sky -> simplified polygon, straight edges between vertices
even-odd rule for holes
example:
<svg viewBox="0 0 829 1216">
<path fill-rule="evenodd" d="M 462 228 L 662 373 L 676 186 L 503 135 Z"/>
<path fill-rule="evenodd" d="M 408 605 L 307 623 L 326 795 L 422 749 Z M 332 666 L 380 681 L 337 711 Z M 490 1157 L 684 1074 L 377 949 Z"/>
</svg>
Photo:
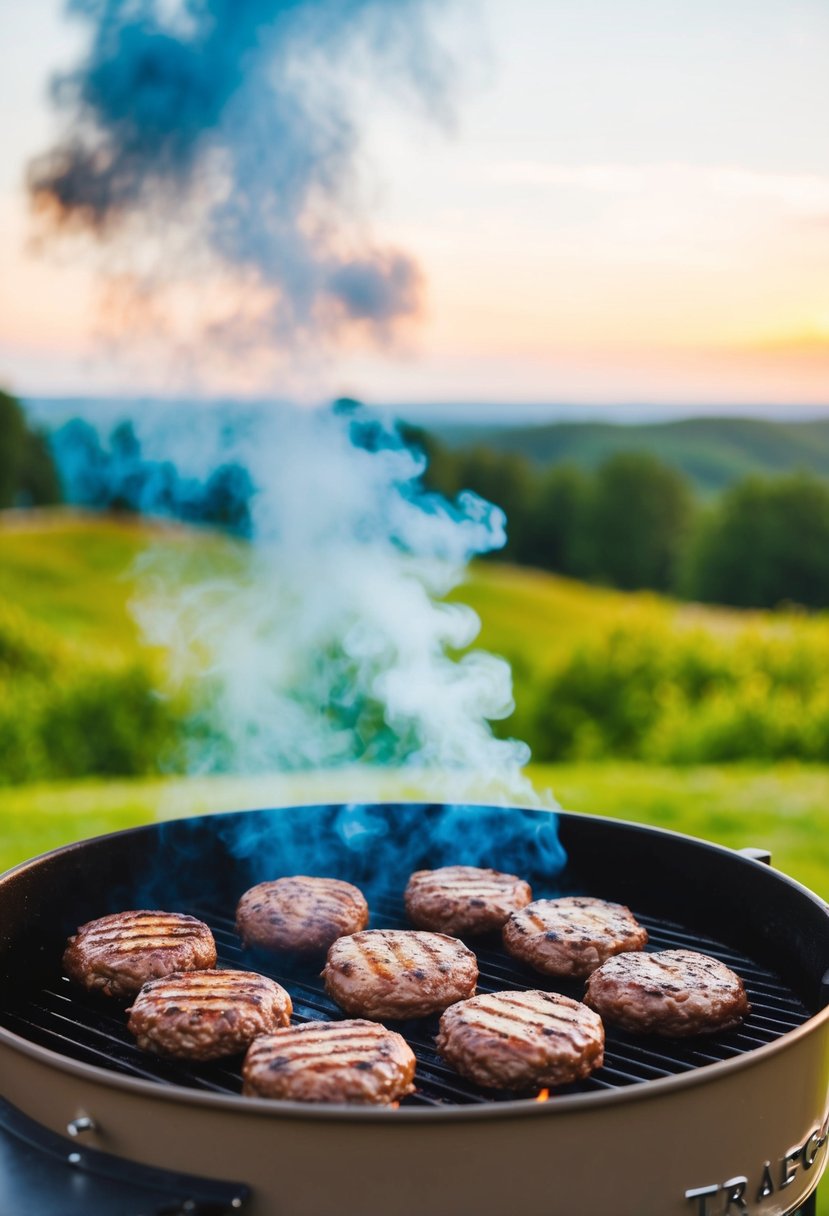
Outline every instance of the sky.
<svg viewBox="0 0 829 1216">
<path fill-rule="evenodd" d="M 26 162 L 53 144 L 59 125 L 46 97 L 50 75 L 73 64 L 85 40 L 55 0 L 0 1 L 0 382 L 22 395 L 190 394 L 319 399 L 344 392 L 378 404 L 451 403 L 720 406 L 829 404 L 829 6 L 822 0 L 460 0 L 437 25 L 456 66 L 450 117 L 438 122 L 384 94 L 359 92 L 363 141 L 360 156 L 361 221 L 376 242 L 403 249 L 419 262 L 423 277 L 421 312 L 379 345 L 355 339 L 294 354 L 276 340 L 266 349 L 218 357 L 207 342 L 171 340 L 143 332 L 100 284 L 100 254 L 81 244 L 39 244 L 23 186 Z"/>
</svg>

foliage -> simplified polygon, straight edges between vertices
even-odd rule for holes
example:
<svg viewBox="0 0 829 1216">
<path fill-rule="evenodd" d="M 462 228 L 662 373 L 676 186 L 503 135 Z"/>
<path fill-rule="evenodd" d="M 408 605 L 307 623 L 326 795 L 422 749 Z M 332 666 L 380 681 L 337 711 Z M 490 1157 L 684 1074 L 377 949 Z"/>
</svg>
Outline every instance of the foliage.
<svg viewBox="0 0 829 1216">
<path fill-rule="evenodd" d="M 717 416 L 690 418 L 650 423 L 566 422 L 521 426 L 437 425 L 432 428 L 435 441 L 452 452 L 462 448 L 487 447 L 502 453 L 525 458 L 539 471 L 567 462 L 589 473 L 617 453 L 647 453 L 686 477 L 700 496 L 709 498 L 749 475 L 776 476 L 803 469 L 823 478 L 829 478 L 829 418 L 790 422 L 751 418 Z"/>
<path fill-rule="evenodd" d="M 703 523 L 690 549 L 684 580 L 684 590 L 691 598 L 746 607 L 771 607 L 788 601 L 810 607 L 829 606 L 829 485 L 807 475 L 793 475 L 777 479 L 748 478 L 731 489 Z"/>
<path fill-rule="evenodd" d="M 0 599 L 0 784 L 98 774 L 138 775 L 159 771 L 160 765 L 174 762 L 182 709 L 163 701 L 155 691 L 153 675 L 146 661 L 109 666 L 83 660 L 76 651 L 7 602 Z"/>
<path fill-rule="evenodd" d="M 507 566 L 480 562 L 454 597 L 470 604 L 485 622 L 478 645 L 505 656 L 513 666 L 517 711 L 497 731 L 527 740 L 536 759 L 632 758 L 681 765 L 772 759 L 829 760 L 829 693 L 824 677 L 829 667 L 829 620 L 794 612 L 754 613 L 682 605 L 650 593 L 623 593 Z M 24 527 L 0 529 L 0 601 L 0 780 L 7 782 L 85 774 L 173 771 L 186 761 L 186 747 L 216 735 L 207 704 L 159 699 L 159 658 L 141 648 L 128 609 L 134 575 L 125 575 L 146 543 L 166 555 L 183 584 L 218 574 L 237 579 L 246 567 L 248 547 L 202 531 L 162 530 L 135 522 L 60 516 Z M 383 742 L 373 724 L 366 737 Z"/>
<path fill-rule="evenodd" d="M 220 464 L 204 481 L 182 475 L 172 462 L 154 459 L 145 455 L 132 423 L 125 421 L 116 426 L 107 441 L 102 440 L 95 428 L 86 420 L 74 419 L 58 429 L 52 437 L 52 446 L 68 502 L 85 507 L 171 517 L 189 522 L 213 524 L 241 536 L 249 535 L 251 526 L 250 507 L 253 496 L 253 485 L 247 470 L 235 463 Z"/>
<path fill-rule="evenodd" d="M 613 585 L 627 590 L 645 587 L 669 591 L 675 584 L 675 573 L 692 523 L 693 503 L 689 487 L 681 475 L 644 452 L 614 455 L 601 465 L 596 474 L 588 520 L 593 572 Z"/>
<path fill-rule="evenodd" d="M 801 636 L 795 627 L 766 633 L 749 625 L 734 636 L 721 636 L 702 629 L 671 629 L 644 622 L 615 629 L 608 635 L 579 646 L 539 690 L 535 707 L 534 753 L 539 760 L 620 756 L 673 764 L 786 759 L 829 763 L 829 691 L 822 676 L 829 665 L 829 629 Z"/>
<path fill-rule="evenodd" d="M 59 484 L 54 464 L 45 437 L 38 431 L 30 428 L 21 405 L 13 396 L 0 390 L 0 507 L 42 505 L 52 504 L 60 500 Z"/>
</svg>

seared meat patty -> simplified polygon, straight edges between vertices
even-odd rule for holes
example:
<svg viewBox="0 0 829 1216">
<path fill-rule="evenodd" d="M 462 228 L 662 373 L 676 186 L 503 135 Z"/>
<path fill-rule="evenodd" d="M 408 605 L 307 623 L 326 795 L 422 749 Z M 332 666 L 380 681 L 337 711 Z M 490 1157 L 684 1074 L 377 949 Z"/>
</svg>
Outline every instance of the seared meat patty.
<svg viewBox="0 0 829 1216">
<path fill-rule="evenodd" d="M 465 1077 L 483 1087 L 509 1089 L 523 1092 L 545 1086 L 559 1086 L 585 1077 L 603 1064 L 604 1032 L 601 1019 L 583 1004 L 562 995 L 535 990 L 507 991 L 484 995 L 453 1005 L 441 1017 L 437 1045 L 441 1055 Z"/>
<path fill-rule="evenodd" d="M 453 935 L 483 933 L 501 928 L 510 913 L 523 907 L 532 899 L 531 887 L 517 876 L 490 869 L 459 865 L 415 872 L 409 880 L 405 893 L 405 906 L 410 921 L 419 928 L 444 932 Z"/>
<path fill-rule="evenodd" d="M 580 977 L 587 976 L 608 958 L 621 952 L 641 950 L 647 942 L 647 931 L 639 924 L 627 907 L 588 897 L 568 897 L 550 900 L 537 900 L 510 916 L 503 927 L 503 939 L 506 950 L 514 957 L 527 963 L 536 970 L 548 975 Z"/>
<path fill-rule="evenodd" d="M 144 1050 L 191 1060 L 212 1060 L 244 1051 L 256 1036 L 266 1034 L 289 1024 L 292 1007 L 291 997 L 281 986 L 270 979 L 252 972 L 229 970 L 208 970 L 175 973 L 146 983 L 131 1006 L 128 1027 Z"/>
<path fill-rule="evenodd" d="M 161 911 L 140 910 L 117 913 L 84 924 L 69 940 L 63 958 L 63 965 L 68 976 L 78 984 L 114 997 L 124 997 L 138 991 L 146 981 L 180 971 L 200 970 L 215 967 L 217 954 L 214 939 L 208 926 L 192 916 Z"/>
<path fill-rule="evenodd" d="M 243 894 L 237 907 L 236 922 L 237 930 L 245 945 L 275 950 L 308 952 L 325 950 L 338 938 L 364 928 L 368 922 L 369 910 L 362 892 L 352 884 L 336 879 L 303 876 L 292 876 L 258 884 Z"/>
<path fill-rule="evenodd" d="M 443 934 L 402 930 L 371 930 L 341 938 L 331 946 L 323 975 L 328 993 L 348 1013 L 376 1020 L 416 1018 L 444 1010 L 450 1005 L 474 994 L 478 973 L 476 956 L 461 941 Z"/>
<path fill-rule="evenodd" d="M 734 1027 L 751 1011 L 741 979 L 724 964 L 708 956 L 688 950 L 670 950 L 656 953 L 623 954 L 609 960 L 590 976 L 585 1001 L 604 1018 L 630 1032 L 678 1037 L 717 1032 Z"/>
<path fill-rule="evenodd" d="M 283 1029 L 254 1040 L 247 1054 L 243 1067 L 244 1095 L 307 1102 L 389 1105 L 412 1092 L 416 1060 L 411 1048 L 399 1034 L 366 1020 L 345 1020 L 337 1022 L 311 1022 Z"/>
</svg>

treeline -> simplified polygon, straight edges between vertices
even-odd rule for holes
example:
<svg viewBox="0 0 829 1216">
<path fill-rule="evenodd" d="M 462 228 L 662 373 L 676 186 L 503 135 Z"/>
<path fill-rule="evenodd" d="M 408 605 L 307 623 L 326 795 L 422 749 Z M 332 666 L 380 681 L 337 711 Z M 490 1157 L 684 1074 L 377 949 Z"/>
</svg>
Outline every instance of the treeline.
<svg viewBox="0 0 829 1216">
<path fill-rule="evenodd" d="M 235 462 L 220 464 L 205 480 L 183 476 L 172 461 L 156 459 L 146 454 L 132 422 L 125 420 L 116 425 L 107 439 L 102 437 L 94 426 L 82 419 L 73 419 L 56 430 L 50 441 L 59 467 L 65 500 L 73 504 L 98 510 L 165 516 L 191 523 L 208 524 L 241 536 L 249 536 L 251 527 L 250 508 L 254 487 L 247 470 Z"/>
<path fill-rule="evenodd" d="M 493 557 L 627 590 L 650 589 L 687 599 L 745 607 L 773 607 L 788 603 L 816 609 L 829 606 L 829 484 L 811 474 L 796 473 L 778 477 L 750 476 L 737 483 L 712 504 L 701 505 L 685 476 L 646 453 L 614 454 L 593 472 L 566 463 L 541 470 L 524 458 L 482 447 L 451 451 L 422 430 L 408 430 L 408 439 L 425 450 L 429 463 L 424 479 L 428 487 L 450 497 L 468 488 L 504 508 L 508 523 L 508 544 Z"/>
<path fill-rule="evenodd" d="M 30 426 L 19 401 L 0 389 L 0 508 L 46 505 L 61 501 L 61 486 L 46 434 Z"/>
</svg>

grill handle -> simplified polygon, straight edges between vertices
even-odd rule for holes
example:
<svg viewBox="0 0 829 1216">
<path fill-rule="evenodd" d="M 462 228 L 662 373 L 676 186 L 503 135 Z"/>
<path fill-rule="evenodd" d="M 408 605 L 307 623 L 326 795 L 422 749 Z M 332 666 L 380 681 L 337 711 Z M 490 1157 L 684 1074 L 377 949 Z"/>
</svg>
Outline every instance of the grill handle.
<svg viewBox="0 0 829 1216">
<path fill-rule="evenodd" d="M 771 854 L 769 850 L 761 848 L 751 847 L 746 847 L 738 850 L 739 855 L 760 862 L 764 864 L 771 865 Z"/>
</svg>

